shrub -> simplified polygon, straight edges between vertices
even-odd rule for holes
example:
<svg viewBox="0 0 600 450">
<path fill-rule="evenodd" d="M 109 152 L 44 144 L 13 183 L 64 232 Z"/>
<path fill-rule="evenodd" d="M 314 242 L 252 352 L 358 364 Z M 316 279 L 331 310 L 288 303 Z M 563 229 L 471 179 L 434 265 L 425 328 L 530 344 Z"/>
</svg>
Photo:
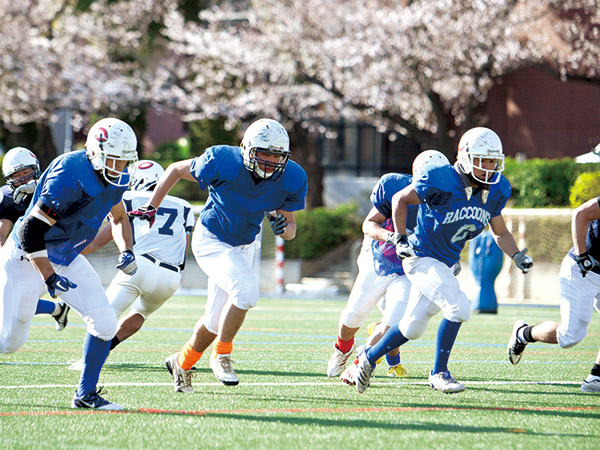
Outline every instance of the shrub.
<svg viewBox="0 0 600 450">
<path fill-rule="evenodd" d="M 285 246 L 286 257 L 293 259 L 312 259 L 320 257 L 346 241 L 362 237 L 361 218 L 357 214 L 357 204 L 352 202 L 340 205 L 334 209 L 328 209 L 321 207 L 297 212 L 295 216 L 298 229 L 297 237 L 290 241 L 286 241 Z"/>
<path fill-rule="evenodd" d="M 535 158 L 518 162 L 515 158 L 506 158 L 506 164 L 504 174 L 511 183 L 513 190 L 511 205 L 518 207 L 530 207 L 569 206 L 569 192 L 572 185 L 580 174 L 600 169 L 600 164 L 578 164 L 571 158 L 549 159 Z"/>
<path fill-rule="evenodd" d="M 569 198 L 571 207 L 576 208 L 587 201 L 600 195 L 600 171 L 593 172 L 583 173 L 577 177 L 571 189 Z"/>
</svg>

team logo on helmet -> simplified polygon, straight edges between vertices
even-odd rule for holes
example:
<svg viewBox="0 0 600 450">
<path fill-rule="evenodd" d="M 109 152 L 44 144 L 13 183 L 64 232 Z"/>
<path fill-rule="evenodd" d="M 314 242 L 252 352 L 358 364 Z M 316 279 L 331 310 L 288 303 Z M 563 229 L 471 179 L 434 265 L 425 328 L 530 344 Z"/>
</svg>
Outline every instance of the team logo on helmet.
<svg viewBox="0 0 600 450">
<path fill-rule="evenodd" d="M 101 143 L 103 143 L 107 141 L 108 139 L 108 133 L 106 129 L 102 127 L 99 127 L 97 131 L 95 138 Z"/>
</svg>

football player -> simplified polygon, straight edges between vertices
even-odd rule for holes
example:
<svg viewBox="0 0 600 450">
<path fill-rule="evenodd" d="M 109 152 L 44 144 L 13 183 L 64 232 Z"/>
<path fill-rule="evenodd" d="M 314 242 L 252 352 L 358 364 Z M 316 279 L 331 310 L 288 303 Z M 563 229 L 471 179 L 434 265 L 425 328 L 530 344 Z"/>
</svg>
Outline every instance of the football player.
<svg viewBox="0 0 600 450">
<path fill-rule="evenodd" d="M 106 295 L 118 318 L 132 305 L 131 311 L 119 322 L 115 337 L 111 341 L 110 350 L 137 332 L 148 317 L 168 300 L 181 285 L 182 276 L 189 239 L 194 226 L 194 216 L 190 203 L 177 197 L 166 196 L 158 210 L 155 226 L 151 227 L 147 221 L 131 220 L 134 242 L 133 250 L 136 255 L 138 269 L 135 274 L 129 275 L 121 271 L 116 274 L 106 291 Z M 164 170 L 159 163 L 148 160 L 140 160 L 133 166 L 131 190 L 122 195 L 126 210 L 132 211 L 146 204 Z M 107 224 L 85 250 L 85 254 L 98 250 L 112 240 L 111 225 Z M 77 361 L 69 368 L 73 370 L 81 370 L 81 362 Z"/>
<path fill-rule="evenodd" d="M 559 345 L 563 348 L 571 348 L 581 342 L 587 335 L 594 309 L 600 311 L 600 196 L 586 202 L 574 211 L 571 225 L 573 245 L 563 260 L 559 274 L 561 297 L 561 322 L 545 321 L 531 327 L 523 320 L 516 320 L 508 344 L 508 358 L 513 365 L 519 362 L 527 344 L 535 342 L 540 342 Z M 600 392 L 600 352 L 588 377 L 582 382 L 581 392 Z"/>
<path fill-rule="evenodd" d="M 307 190 L 307 175 L 297 163 L 289 160 L 290 154 L 288 133 L 278 121 L 260 118 L 246 129 L 240 147 L 221 145 L 210 147 L 199 157 L 171 164 L 161 178 L 147 205 L 131 212 L 131 215 L 153 222 L 165 195 L 181 179 L 197 182 L 203 190 L 208 188 L 208 200 L 201 213 L 192 236 L 192 249 L 198 265 L 209 276 L 208 297 L 204 316 L 197 323 L 191 338 L 179 352 L 168 357 L 164 363 L 173 376 L 175 391 L 193 393 L 191 382 L 192 368 L 211 343 L 216 339 L 210 361 L 211 368 L 218 381 L 226 385 L 236 385 L 240 382 L 232 366 L 231 355 L 235 336 L 243 323 L 248 310 L 256 305 L 259 295 L 258 260 L 261 242 L 256 240 L 265 214 L 275 234 L 286 240 L 293 239 L 296 234 L 295 211 L 303 209 Z"/>
<path fill-rule="evenodd" d="M 2 171 L 7 184 L 0 188 L 0 247 L 3 246 L 16 221 L 23 215 L 29 206 L 41 172 L 39 162 L 34 153 L 23 147 L 15 147 L 8 151 L 4 156 L 2 163 Z M 61 331 L 67 326 L 70 307 L 64 302 L 55 302 L 39 299 L 36 308 L 35 314 L 49 314 L 56 320 L 56 331 Z"/>
<path fill-rule="evenodd" d="M 28 209 L 15 225 L 15 231 L 0 252 L 0 290 L 3 305 L 0 309 L 0 353 L 11 353 L 19 350 L 26 341 L 39 296 L 46 289 L 52 298 L 59 296 L 81 315 L 88 327 L 83 349 L 84 368 L 78 388 L 72 399 L 71 407 L 107 410 L 123 410 L 122 406 L 108 401 L 101 397 L 97 388 L 99 376 L 117 327 L 117 319 L 107 299 L 99 276 L 81 252 L 94 238 L 107 215 L 113 225 L 115 241 L 121 252 L 116 268 L 133 275 L 136 269 L 131 230 L 121 198 L 129 183 L 128 166 L 137 160 L 137 140 L 130 126 L 118 119 L 107 118 L 99 121 L 90 129 L 84 149 L 61 155 L 53 161 L 41 176 Z"/>
<path fill-rule="evenodd" d="M 392 205 L 395 234 L 388 239 L 396 244 L 396 253 L 401 258 L 404 271 L 411 284 L 409 300 L 404 316 L 397 326 L 391 327 L 383 338 L 375 345 L 366 349 L 359 357 L 356 385 L 358 392 L 365 392 L 377 360 L 391 349 L 422 336 L 431 317 L 442 310 L 444 316 L 438 328 L 434 366 L 429 375 L 430 386 L 445 393 L 461 392 L 466 388 L 455 380 L 448 370 L 447 363 L 461 324 L 469 319 L 471 310 L 469 301 L 452 272 L 452 267 L 458 260 L 466 242 L 481 233 L 489 223 L 495 241 L 504 252 L 511 256 L 517 267 L 525 273 L 530 271 L 533 264 L 525 249 L 519 250 L 512 235 L 506 226 L 501 213 L 511 194 L 510 184 L 501 173 L 504 167 L 504 156 L 501 142 L 497 134 L 488 128 L 478 127 L 469 130 L 460 138 L 456 165 L 426 167 L 413 183 L 393 196 Z M 408 205 L 420 204 L 414 233 L 407 237 L 406 221 Z"/>
<path fill-rule="evenodd" d="M 354 338 L 365 318 L 385 293 L 385 307 L 383 311 L 382 327 L 375 333 L 370 334 L 368 344 L 373 344 L 390 325 L 398 323 L 404 312 L 410 289 L 410 283 L 404 275 L 400 261 L 395 253 L 395 244 L 387 242 L 389 237 L 393 235 L 393 230 L 391 202 L 393 195 L 410 184 L 412 177 L 407 174 L 385 174 L 374 187 L 370 197 L 373 207 L 363 222 L 363 231 L 365 235 L 362 248 L 357 260 L 359 271 L 346 305 L 340 317 L 338 336 L 333 352 L 328 364 L 327 375 L 332 378 L 341 374 L 347 361 L 352 354 L 355 346 Z M 435 150 L 428 150 L 419 154 L 413 163 L 413 174 L 420 172 L 424 166 L 431 164 L 450 164 L 445 155 Z M 401 376 L 407 373 L 401 364 L 398 350 L 394 349 L 386 355 L 389 376 Z M 353 384 L 354 367 L 349 367 L 341 377 L 344 382 Z M 415 226 L 417 208 L 413 206 L 410 210 L 410 216 L 407 222 L 410 229 Z"/>
</svg>

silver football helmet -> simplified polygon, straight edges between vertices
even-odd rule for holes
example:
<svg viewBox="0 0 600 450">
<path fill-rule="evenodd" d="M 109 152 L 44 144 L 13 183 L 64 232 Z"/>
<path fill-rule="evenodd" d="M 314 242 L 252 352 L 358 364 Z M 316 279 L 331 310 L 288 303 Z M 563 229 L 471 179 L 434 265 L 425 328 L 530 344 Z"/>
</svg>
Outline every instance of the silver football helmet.
<svg viewBox="0 0 600 450">
<path fill-rule="evenodd" d="M 469 130 L 462 136 L 459 143 L 457 160 L 459 168 L 477 182 L 488 185 L 495 184 L 500 180 L 500 175 L 504 168 L 504 160 L 505 158 L 501 141 L 498 135 L 490 129 L 483 127 L 477 127 Z M 482 167 L 482 159 L 492 159 L 496 161 L 494 169 L 486 169 Z M 484 178 L 477 177 L 473 170 L 474 168 L 483 171 Z"/>
<path fill-rule="evenodd" d="M 99 121 L 93 125 L 88 134 L 85 147 L 88 156 L 94 169 L 101 172 L 106 181 L 114 186 L 123 187 L 128 186 L 129 182 L 122 182 L 123 176 L 129 173 L 127 167 L 137 161 L 137 139 L 133 130 L 127 123 L 115 118 L 106 118 Z M 117 161 L 125 161 L 126 165 L 123 169 L 117 168 Z"/>
<path fill-rule="evenodd" d="M 283 126 L 277 121 L 270 119 L 259 119 L 251 124 L 246 131 L 241 143 L 242 155 L 245 167 L 260 178 L 274 180 L 280 176 L 286 166 L 291 153 L 289 149 L 289 137 L 287 132 Z M 257 152 L 278 156 L 278 161 L 274 162 L 265 160 L 260 158 Z"/>
<path fill-rule="evenodd" d="M 141 160 L 129 167 L 132 172 L 130 189 L 137 191 L 147 191 L 152 189 L 157 183 L 164 172 L 163 167 L 157 162 L 149 160 Z"/>
<path fill-rule="evenodd" d="M 418 177 L 424 168 L 430 165 L 449 165 L 450 163 L 447 157 L 440 151 L 431 149 L 432 150 L 426 150 L 422 152 L 414 159 L 412 167 L 412 172 L 414 178 Z"/>
<path fill-rule="evenodd" d="M 3 175 L 7 183 L 12 190 L 14 192 L 17 187 L 27 183 L 32 180 L 37 180 L 39 177 L 41 172 L 39 162 L 34 153 L 23 147 L 15 147 L 8 151 L 5 155 L 2 162 L 2 167 Z M 28 168 L 33 169 L 33 173 L 15 178 L 14 175 L 18 172 Z"/>
</svg>

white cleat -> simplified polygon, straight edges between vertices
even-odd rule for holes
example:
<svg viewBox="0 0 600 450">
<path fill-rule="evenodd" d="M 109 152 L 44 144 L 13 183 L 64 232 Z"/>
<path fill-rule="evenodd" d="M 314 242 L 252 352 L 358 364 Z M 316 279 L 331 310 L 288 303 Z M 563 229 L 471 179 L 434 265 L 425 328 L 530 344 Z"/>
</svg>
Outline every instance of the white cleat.
<svg viewBox="0 0 600 450">
<path fill-rule="evenodd" d="M 432 374 L 430 372 L 429 378 L 429 382 L 432 389 L 440 390 L 441 392 L 448 393 L 456 393 L 464 391 L 465 389 L 464 385 L 456 381 L 451 375 L 449 371 Z"/>
<path fill-rule="evenodd" d="M 356 362 L 354 362 L 348 366 L 342 373 L 340 376 L 341 381 L 351 386 L 355 386 L 356 384 L 357 368 Z"/>
<path fill-rule="evenodd" d="M 230 386 L 234 386 L 239 384 L 239 380 L 235 372 L 232 367 L 232 362 L 230 354 L 216 354 L 212 353 L 210 360 L 210 365 L 217 380 L 225 385 Z"/>
<path fill-rule="evenodd" d="M 176 392 L 189 393 L 193 393 L 194 391 L 191 381 L 192 377 L 196 374 L 193 369 L 185 370 L 180 367 L 177 361 L 178 355 L 180 353 L 175 353 L 167 358 L 165 361 L 165 365 L 169 372 L 173 376 L 174 382 L 174 389 Z"/>
<path fill-rule="evenodd" d="M 355 343 L 352 347 L 347 353 L 343 353 L 334 345 L 334 351 L 330 358 L 328 363 L 327 374 L 328 377 L 337 377 L 342 373 L 347 362 L 352 355 L 355 348 Z"/>
<path fill-rule="evenodd" d="M 507 348 L 508 357 L 510 362 L 514 365 L 518 364 L 522 356 L 524 350 L 527 344 L 521 342 L 517 336 L 518 330 L 528 325 L 522 320 L 519 320 L 515 322 L 510 338 Z"/>
<path fill-rule="evenodd" d="M 359 355 L 358 360 L 356 374 L 356 388 L 359 393 L 364 393 L 370 385 L 370 379 L 375 368 L 375 367 L 370 364 L 366 356 L 366 352 L 363 352 Z"/>
<path fill-rule="evenodd" d="M 599 376 L 595 376 L 590 374 L 582 383 L 581 386 L 581 391 L 584 392 L 600 392 L 600 378 Z"/>
</svg>

